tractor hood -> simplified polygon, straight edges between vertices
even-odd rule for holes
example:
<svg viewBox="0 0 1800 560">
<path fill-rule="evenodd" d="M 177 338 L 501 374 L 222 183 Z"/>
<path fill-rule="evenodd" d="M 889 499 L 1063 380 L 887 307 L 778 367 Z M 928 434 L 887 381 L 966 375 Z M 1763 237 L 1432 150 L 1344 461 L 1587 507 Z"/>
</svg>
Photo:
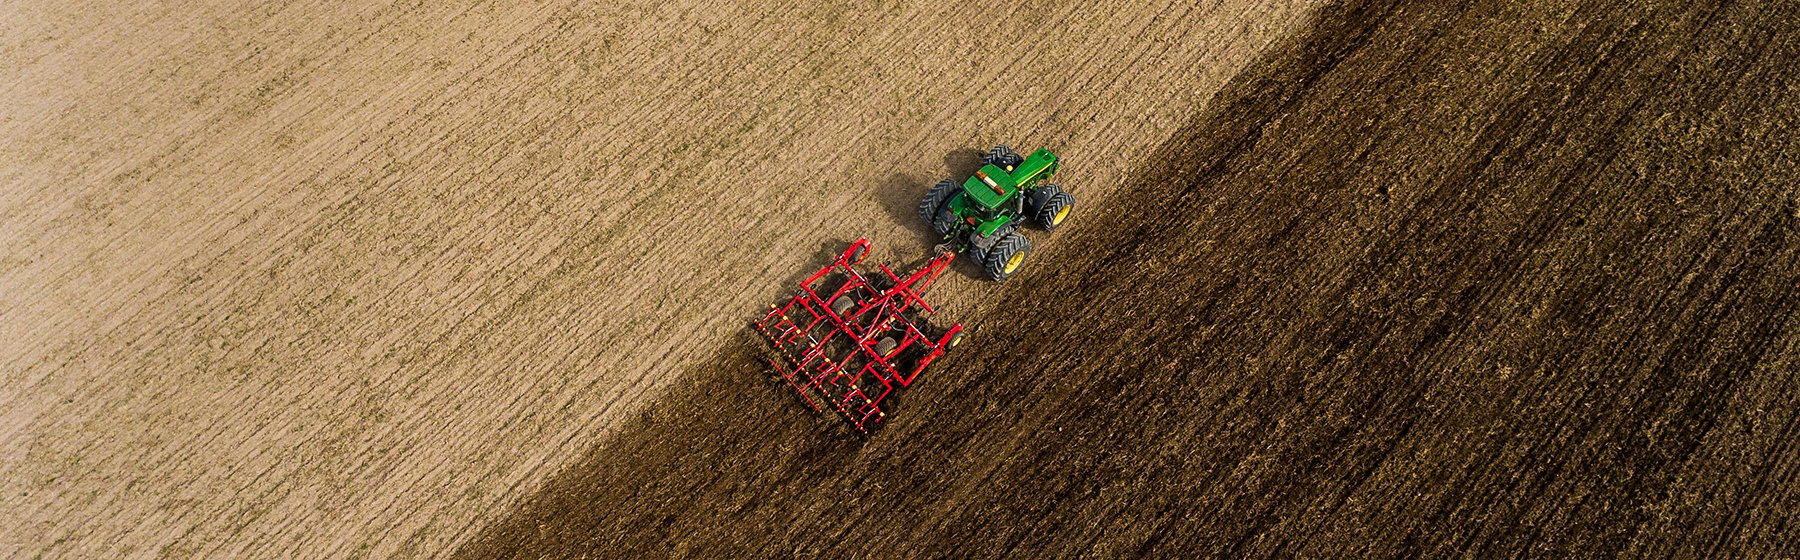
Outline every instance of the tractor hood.
<svg viewBox="0 0 1800 560">
<path fill-rule="evenodd" d="M 967 196 L 984 210 L 992 211 L 1017 194 L 1020 189 L 1013 177 L 1002 168 L 992 165 L 985 165 L 964 182 L 964 190 Z"/>
</svg>

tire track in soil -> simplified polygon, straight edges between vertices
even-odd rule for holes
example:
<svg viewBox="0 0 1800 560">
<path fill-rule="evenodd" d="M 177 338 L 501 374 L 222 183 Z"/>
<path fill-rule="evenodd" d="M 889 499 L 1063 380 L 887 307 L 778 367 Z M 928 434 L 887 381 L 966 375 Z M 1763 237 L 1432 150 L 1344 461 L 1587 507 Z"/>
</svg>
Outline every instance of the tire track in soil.
<svg viewBox="0 0 1800 560">
<path fill-rule="evenodd" d="M 974 337 L 909 391 L 886 430 L 867 441 L 846 437 L 833 418 L 808 415 L 756 365 L 757 343 L 747 334 L 459 553 L 459 557 L 796 556 L 1571 556 L 1794 556 L 1800 344 L 1793 124 L 1800 29 L 1794 13 L 1751 2 L 1426 3 L 1369 1 L 1328 8 L 1313 31 L 1281 47 L 1233 81 L 1198 119 L 1144 162 L 1137 183 L 1082 213 L 1051 250 L 975 312 Z"/>
</svg>

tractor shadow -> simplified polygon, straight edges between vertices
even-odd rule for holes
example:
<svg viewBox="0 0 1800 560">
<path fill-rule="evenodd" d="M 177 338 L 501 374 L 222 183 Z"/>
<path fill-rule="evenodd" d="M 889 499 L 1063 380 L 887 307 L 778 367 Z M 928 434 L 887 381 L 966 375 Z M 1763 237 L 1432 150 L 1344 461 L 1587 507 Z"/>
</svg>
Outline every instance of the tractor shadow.
<svg viewBox="0 0 1800 560">
<path fill-rule="evenodd" d="M 944 162 L 950 176 L 965 178 L 972 175 L 984 164 L 982 157 L 986 152 L 971 148 L 953 150 L 945 155 Z"/>
<path fill-rule="evenodd" d="M 911 238 L 919 248 L 928 249 L 938 242 L 938 238 L 929 225 L 921 221 L 918 215 L 918 206 L 931 183 L 917 177 L 899 173 L 888 175 L 881 183 L 881 187 L 877 194 L 878 203 L 891 220 L 901 225 L 912 234 Z"/>
</svg>

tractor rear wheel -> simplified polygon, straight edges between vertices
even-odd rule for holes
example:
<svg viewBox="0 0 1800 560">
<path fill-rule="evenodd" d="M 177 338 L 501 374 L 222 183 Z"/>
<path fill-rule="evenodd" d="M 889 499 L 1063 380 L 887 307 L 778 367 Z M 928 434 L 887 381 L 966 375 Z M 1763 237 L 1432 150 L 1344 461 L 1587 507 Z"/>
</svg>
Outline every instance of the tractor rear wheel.
<svg viewBox="0 0 1800 560">
<path fill-rule="evenodd" d="M 1067 219 L 1075 204 L 1074 197 L 1054 185 L 1049 185 L 1039 190 L 1044 191 L 1051 191 L 1034 214 L 1034 220 L 1044 231 L 1051 231 L 1057 228 Z"/>
<path fill-rule="evenodd" d="M 940 213 L 951 197 L 955 194 L 957 186 L 953 179 L 945 179 L 932 187 L 921 201 L 917 210 L 919 216 L 923 222 L 930 225 L 940 235 L 947 235 L 949 231 L 943 221 L 938 219 Z M 947 225 L 953 225 L 952 221 Z"/>
<path fill-rule="evenodd" d="M 1031 244 L 1028 239 L 1016 232 L 1012 232 L 1007 234 L 994 245 L 982 263 L 989 278 L 994 281 L 1004 281 L 1017 272 L 1032 250 Z"/>
<path fill-rule="evenodd" d="M 984 163 L 997 166 L 1007 170 L 1011 171 L 1023 162 L 1024 158 L 1019 155 L 1007 145 L 1002 144 L 996 146 L 983 156 Z"/>
</svg>

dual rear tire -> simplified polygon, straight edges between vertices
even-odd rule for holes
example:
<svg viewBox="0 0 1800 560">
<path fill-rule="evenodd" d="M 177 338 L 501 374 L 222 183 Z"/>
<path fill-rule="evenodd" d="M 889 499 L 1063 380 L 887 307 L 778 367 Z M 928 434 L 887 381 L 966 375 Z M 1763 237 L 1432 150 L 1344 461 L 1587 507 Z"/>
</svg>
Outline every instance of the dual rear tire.
<svg viewBox="0 0 1800 560">
<path fill-rule="evenodd" d="M 1015 231 L 1008 233 L 995 243 L 981 261 L 984 271 L 990 280 L 998 282 L 1007 280 L 1020 269 L 1023 262 L 1031 253 L 1032 245 L 1026 237 Z"/>
<path fill-rule="evenodd" d="M 1037 189 L 1031 193 L 1031 203 L 1027 209 L 1031 215 L 1034 222 L 1045 231 L 1052 231 L 1059 227 L 1069 216 L 1075 204 L 1075 200 L 1073 196 L 1062 190 L 1056 184 L 1047 184 Z"/>
<path fill-rule="evenodd" d="M 957 183 L 951 179 L 945 179 L 932 187 L 921 201 L 917 210 L 920 220 L 931 226 L 934 232 L 941 236 L 948 235 L 955 224 L 955 216 L 946 217 L 943 211 L 946 204 L 955 194 L 958 188 Z"/>
</svg>

